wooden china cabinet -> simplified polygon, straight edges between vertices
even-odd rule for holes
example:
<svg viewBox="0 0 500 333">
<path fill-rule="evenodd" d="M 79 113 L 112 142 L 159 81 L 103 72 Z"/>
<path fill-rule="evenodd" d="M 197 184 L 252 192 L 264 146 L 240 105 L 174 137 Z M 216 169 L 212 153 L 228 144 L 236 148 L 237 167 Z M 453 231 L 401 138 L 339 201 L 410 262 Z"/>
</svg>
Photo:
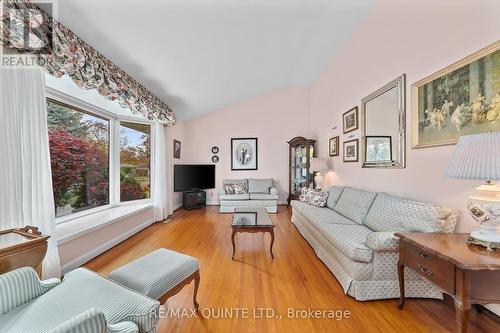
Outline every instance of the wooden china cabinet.
<svg viewBox="0 0 500 333">
<path fill-rule="evenodd" d="M 291 200 L 297 200 L 300 194 L 302 187 L 308 187 L 312 184 L 314 186 L 313 174 L 309 172 L 310 161 L 312 157 L 316 157 L 316 151 L 315 146 L 316 140 L 307 139 L 303 137 L 296 137 L 288 142 L 289 146 L 289 190 L 288 203 L 289 205 Z"/>
</svg>

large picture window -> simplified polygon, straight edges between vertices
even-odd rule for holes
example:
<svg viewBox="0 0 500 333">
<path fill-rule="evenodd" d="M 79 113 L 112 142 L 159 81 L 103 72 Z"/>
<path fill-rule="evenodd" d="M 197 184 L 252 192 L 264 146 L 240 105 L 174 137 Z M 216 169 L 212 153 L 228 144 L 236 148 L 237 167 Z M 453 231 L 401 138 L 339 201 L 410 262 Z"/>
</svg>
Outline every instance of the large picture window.
<svg viewBox="0 0 500 333">
<path fill-rule="evenodd" d="M 47 100 L 48 116 L 49 140 L 56 218 L 109 204 L 110 200 L 109 171 L 110 137 L 110 121 L 106 119 L 87 112 L 49 99 Z"/>
<path fill-rule="evenodd" d="M 53 99 L 47 98 L 49 142 L 56 218 L 58 223 L 66 221 L 123 203 L 151 199 L 152 170 L 151 165 L 151 146 L 152 128 L 151 123 L 145 120 L 130 120 L 125 116 L 120 116 L 83 102 L 80 107 L 72 106 L 81 104 L 73 101 L 63 103 L 64 99 Z"/>
<path fill-rule="evenodd" d="M 127 201 L 145 199 L 150 198 L 150 161 L 151 139 L 151 131 L 149 125 L 126 122 L 121 122 L 120 127 L 120 198 L 122 202 Z"/>
</svg>

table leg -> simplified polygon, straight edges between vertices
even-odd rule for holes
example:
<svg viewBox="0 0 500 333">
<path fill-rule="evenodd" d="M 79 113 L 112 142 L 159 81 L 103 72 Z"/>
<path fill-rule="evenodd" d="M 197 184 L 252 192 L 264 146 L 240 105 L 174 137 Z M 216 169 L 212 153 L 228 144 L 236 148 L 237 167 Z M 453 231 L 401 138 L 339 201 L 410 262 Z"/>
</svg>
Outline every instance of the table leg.
<svg viewBox="0 0 500 333">
<path fill-rule="evenodd" d="M 232 243 L 233 252 L 232 253 L 232 260 L 234 260 L 235 252 L 235 230 L 233 229 L 231 237 Z"/>
<path fill-rule="evenodd" d="M 456 276 L 456 291 L 455 300 L 456 322 L 456 332 L 461 333 L 466 333 L 467 331 L 468 322 L 469 314 L 471 309 L 470 296 L 470 273 L 467 271 L 457 269 Z"/>
<path fill-rule="evenodd" d="M 199 303 L 197 301 L 197 294 L 200 281 L 200 277 L 199 270 L 195 272 L 194 280 L 195 284 L 194 284 L 193 303 L 194 306 L 196 311 L 198 311 L 199 307 Z"/>
<path fill-rule="evenodd" d="M 458 299 L 456 300 L 455 300 L 456 322 L 456 332 L 461 333 L 466 333 L 467 331 L 468 321 L 469 315 L 471 308 L 470 303 L 467 301 L 463 302 Z"/>
<path fill-rule="evenodd" d="M 274 232 L 274 228 L 272 228 L 270 229 L 271 239 L 270 250 L 271 258 L 274 259 L 274 256 L 272 250 L 275 238 Z"/>
<path fill-rule="evenodd" d="M 400 298 L 398 302 L 398 308 L 401 310 L 403 308 L 405 299 L 404 280 L 404 267 L 405 267 L 402 261 L 400 260 L 399 260 L 397 265 L 398 269 L 399 286 L 400 290 Z"/>
</svg>

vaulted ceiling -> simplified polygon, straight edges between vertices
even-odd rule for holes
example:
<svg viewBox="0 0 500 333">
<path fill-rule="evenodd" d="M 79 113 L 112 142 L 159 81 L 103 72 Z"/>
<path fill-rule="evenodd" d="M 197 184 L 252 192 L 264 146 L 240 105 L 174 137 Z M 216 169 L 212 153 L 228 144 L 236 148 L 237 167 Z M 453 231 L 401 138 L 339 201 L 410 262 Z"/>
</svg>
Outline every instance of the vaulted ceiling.
<svg viewBox="0 0 500 333">
<path fill-rule="evenodd" d="M 235 104 L 264 93 L 288 86 L 308 86 L 316 80 L 326 65 L 370 8 L 374 0 L 139 0 L 59 0 L 58 19 L 91 45 L 130 74 L 168 104 L 174 108 L 178 119 L 187 120 Z"/>
</svg>

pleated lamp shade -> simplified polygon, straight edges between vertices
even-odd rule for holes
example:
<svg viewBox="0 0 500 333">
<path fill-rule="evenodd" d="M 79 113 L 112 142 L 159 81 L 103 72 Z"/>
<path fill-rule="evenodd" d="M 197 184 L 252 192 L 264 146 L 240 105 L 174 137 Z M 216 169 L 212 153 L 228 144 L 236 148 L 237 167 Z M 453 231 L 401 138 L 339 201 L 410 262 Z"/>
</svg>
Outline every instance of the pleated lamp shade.
<svg viewBox="0 0 500 333">
<path fill-rule="evenodd" d="M 310 162 L 310 166 L 309 171 L 312 172 L 320 172 L 328 169 L 327 163 L 325 159 L 319 158 L 311 158 Z"/>
<path fill-rule="evenodd" d="M 491 132 L 472 135 L 462 136 L 459 140 L 454 153 L 445 174 L 446 178 L 458 179 L 481 180 L 500 180 L 500 132 Z"/>
</svg>

